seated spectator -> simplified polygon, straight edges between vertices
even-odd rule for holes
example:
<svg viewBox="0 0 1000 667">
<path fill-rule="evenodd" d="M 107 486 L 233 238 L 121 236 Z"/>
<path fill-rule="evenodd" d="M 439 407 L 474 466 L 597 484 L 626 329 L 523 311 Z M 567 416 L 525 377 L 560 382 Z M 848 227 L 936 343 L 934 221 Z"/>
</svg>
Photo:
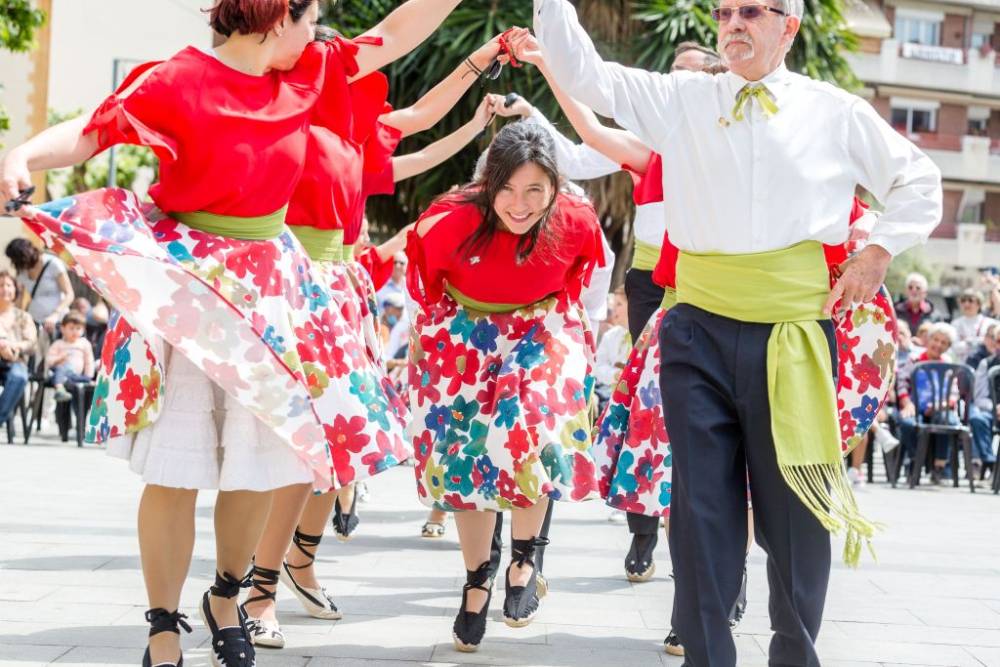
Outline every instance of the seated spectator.
<svg viewBox="0 0 1000 667">
<path fill-rule="evenodd" d="M 993 322 L 987 329 L 981 344 L 966 358 L 965 363 L 974 370 L 978 369 L 980 362 L 996 353 L 998 346 L 998 336 L 1000 336 L 1000 322 Z"/>
<path fill-rule="evenodd" d="M 940 322 L 930 326 L 926 350 L 921 354 L 911 359 L 906 368 L 900 368 L 898 375 L 898 406 L 900 437 L 906 459 L 912 461 L 916 454 L 917 437 L 916 424 L 916 415 L 918 411 L 926 417 L 930 416 L 934 388 L 927 380 L 927 376 L 920 376 L 915 383 L 913 376 L 913 366 L 921 362 L 934 361 L 950 363 L 954 362 L 949 352 L 957 337 L 954 328 L 949 324 Z M 935 455 L 931 479 L 933 484 L 939 484 L 944 475 L 948 460 L 949 448 L 952 443 L 952 436 L 944 435 L 932 435 Z M 952 426 L 960 423 L 956 411 L 952 409 L 945 415 L 946 422 Z"/>
<path fill-rule="evenodd" d="M 957 340 L 952 352 L 958 361 L 964 363 L 969 355 L 979 348 L 988 328 L 997 322 L 982 314 L 983 303 L 981 294 L 973 289 L 966 289 L 960 294 L 959 301 L 961 314 L 951 322 L 957 333 Z"/>
<path fill-rule="evenodd" d="M 607 327 L 600 340 L 597 351 L 594 373 L 596 382 L 596 390 L 599 400 L 600 411 L 610 398 L 615 383 L 628 357 L 632 343 L 629 336 L 627 325 L 628 304 L 623 287 L 618 287 L 610 297 L 609 316 L 606 321 Z"/>
<path fill-rule="evenodd" d="M 17 280 L 24 291 L 23 295 L 29 300 L 26 310 L 43 330 L 49 338 L 54 338 L 59 321 L 74 299 L 74 293 L 65 264 L 56 256 L 43 253 L 27 239 L 18 238 L 11 241 L 6 247 L 5 252 L 17 272 Z"/>
<path fill-rule="evenodd" d="M 995 325 L 988 330 L 985 340 L 992 349 L 991 354 L 979 362 L 975 372 L 974 402 L 970 410 L 970 422 L 973 438 L 973 452 L 972 471 L 973 479 L 979 479 L 983 476 L 984 466 L 991 468 L 995 476 L 996 454 L 993 449 L 993 428 L 995 419 L 1000 418 L 1000 414 L 995 414 L 988 381 L 989 371 L 994 367 L 1000 365 L 1000 347 L 996 338 L 1000 330 L 1000 325 Z"/>
<path fill-rule="evenodd" d="M 0 424 L 6 424 L 13 415 L 15 408 L 20 404 L 29 380 L 27 365 L 27 360 L 35 351 L 37 342 L 35 322 L 27 312 L 16 307 L 17 291 L 17 284 L 13 275 L 5 271 L 0 271 L 0 377 L 3 387 L 0 397 Z"/>
<path fill-rule="evenodd" d="M 74 389 L 77 384 L 86 384 L 93 379 L 95 362 L 92 345 L 84 337 L 86 322 L 85 318 L 77 312 L 69 312 L 63 319 L 61 325 L 61 338 L 52 343 L 46 355 L 46 366 L 49 370 L 50 378 L 55 390 L 54 397 L 57 402 L 64 402 L 70 400 L 72 396 L 70 389 Z"/>
<path fill-rule="evenodd" d="M 896 318 L 907 322 L 911 331 L 918 331 L 921 324 L 926 321 L 935 322 L 941 321 L 942 317 L 935 312 L 934 305 L 926 299 L 928 288 L 927 278 L 918 273 L 911 273 L 906 280 L 907 296 L 895 304 Z"/>
<path fill-rule="evenodd" d="M 914 344 L 924 350 L 928 346 L 928 342 L 930 331 L 934 323 L 928 320 L 919 325 L 913 337 Z"/>
<path fill-rule="evenodd" d="M 913 336 L 910 328 L 905 320 L 897 320 L 897 368 L 901 368 L 909 362 L 910 358 L 918 356 L 924 352 L 924 347 L 919 344 Z"/>
</svg>

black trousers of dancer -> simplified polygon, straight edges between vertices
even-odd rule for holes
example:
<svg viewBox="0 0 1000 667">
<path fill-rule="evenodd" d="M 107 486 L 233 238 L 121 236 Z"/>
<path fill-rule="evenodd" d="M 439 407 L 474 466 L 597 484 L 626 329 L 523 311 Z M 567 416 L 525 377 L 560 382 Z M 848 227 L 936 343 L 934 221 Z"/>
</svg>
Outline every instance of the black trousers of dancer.
<svg viewBox="0 0 1000 667">
<path fill-rule="evenodd" d="M 788 487 L 778 469 L 771 428 L 767 381 L 767 344 L 773 325 L 738 322 L 680 303 L 665 317 L 661 332 L 661 387 L 673 454 L 670 548 L 676 578 L 672 624 L 686 650 L 686 666 L 734 667 L 737 663 L 736 650 L 727 618 L 740 589 L 747 537 L 746 479 L 749 470 L 757 542 L 767 554 L 767 571 L 770 593 L 769 610 L 773 635 L 769 651 L 769 666 L 819 667 L 814 645 L 821 624 L 831 564 L 831 536 Z M 835 373 L 838 365 L 832 324 L 820 322 L 829 344 Z"/>
<path fill-rule="evenodd" d="M 498 573 L 503 547 L 503 512 L 497 512 L 494 534 L 492 539 L 490 560 L 491 570 L 494 574 Z M 549 531 L 554 506 L 557 502 L 550 499 L 544 519 L 538 537 L 547 539 Z M 542 573 L 544 557 L 546 546 L 536 547 L 534 560 L 537 572 Z"/>
<path fill-rule="evenodd" d="M 649 320 L 661 305 L 665 290 L 652 281 L 652 271 L 648 271 L 631 268 L 626 274 L 625 291 L 628 302 L 628 327 L 633 343 L 637 342 L 640 335 Z M 626 517 L 630 533 L 637 535 L 650 535 L 657 538 L 660 518 L 629 512 Z"/>
</svg>

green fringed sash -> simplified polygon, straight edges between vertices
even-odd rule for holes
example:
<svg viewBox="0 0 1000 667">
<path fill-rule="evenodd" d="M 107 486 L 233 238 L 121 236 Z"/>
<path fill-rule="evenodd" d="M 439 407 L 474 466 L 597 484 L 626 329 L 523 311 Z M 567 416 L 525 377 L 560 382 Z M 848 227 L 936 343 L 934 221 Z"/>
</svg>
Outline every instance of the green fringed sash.
<svg viewBox="0 0 1000 667">
<path fill-rule="evenodd" d="M 832 364 L 827 340 L 818 320 L 825 319 L 821 311 L 829 294 L 829 276 L 821 244 L 807 241 L 779 251 L 739 255 L 680 253 L 677 268 L 677 301 L 738 321 L 775 324 L 767 346 L 768 386 L 773 436 L 779 468 L 787 484 L 827 530 L 836 534 L 846 527 L 845 562 L 855 567 L 859 562 L 862 538 L 870 544 L 877 525 L 862 517 L 843 467 Z"/>
</svg>

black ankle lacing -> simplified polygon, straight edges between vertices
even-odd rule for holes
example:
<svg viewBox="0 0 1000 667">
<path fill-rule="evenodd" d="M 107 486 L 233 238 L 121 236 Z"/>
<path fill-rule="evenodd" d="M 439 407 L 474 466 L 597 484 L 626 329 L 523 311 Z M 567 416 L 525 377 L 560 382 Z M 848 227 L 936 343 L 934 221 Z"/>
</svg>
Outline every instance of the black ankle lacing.
<svg viewBox="0 0 1000 667">
<path fill-rule="evenodd" d="M 145 619 L 150 625 L 149 637 L 165 632 L 173 632 L 179 635 L 181 628 L 189 634 L 192 630 L 191 626 L 186 622 L 187 616 L 176 611 L 170 612 L 163 608 L 154 608 L 145 612 Z"/>
</svg>

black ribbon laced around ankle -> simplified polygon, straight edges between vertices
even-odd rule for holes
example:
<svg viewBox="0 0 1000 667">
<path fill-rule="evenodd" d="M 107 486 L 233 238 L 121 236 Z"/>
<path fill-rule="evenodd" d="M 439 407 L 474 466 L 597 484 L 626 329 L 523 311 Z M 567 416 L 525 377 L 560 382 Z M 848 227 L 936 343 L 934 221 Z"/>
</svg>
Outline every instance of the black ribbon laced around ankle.
<svg viewBox="0 0 1000 667">
<path fill-rule="evenodd" d="M 211 586 L 210 591 L 213 596 L 229 599 L 237 596 L 242 588 L 249 588 L 252 584 L 252 575 L 249 573 L 241 580 L 234 577 L 227 572 L 221 574 L 216 572 L 215 584 Z"/>
<path fill-rule="evenodd" d="M 150 636 L 164 632 L 174 632 L 179 634 L 181 628 L 188 633 L 192 632 L 191 626 L 186 622 L 187 616 L 176 611 L 170 612 L 162 608 L 154 608 L 145 612 L 145 619 L 150 625 Z"/>
</svg>

